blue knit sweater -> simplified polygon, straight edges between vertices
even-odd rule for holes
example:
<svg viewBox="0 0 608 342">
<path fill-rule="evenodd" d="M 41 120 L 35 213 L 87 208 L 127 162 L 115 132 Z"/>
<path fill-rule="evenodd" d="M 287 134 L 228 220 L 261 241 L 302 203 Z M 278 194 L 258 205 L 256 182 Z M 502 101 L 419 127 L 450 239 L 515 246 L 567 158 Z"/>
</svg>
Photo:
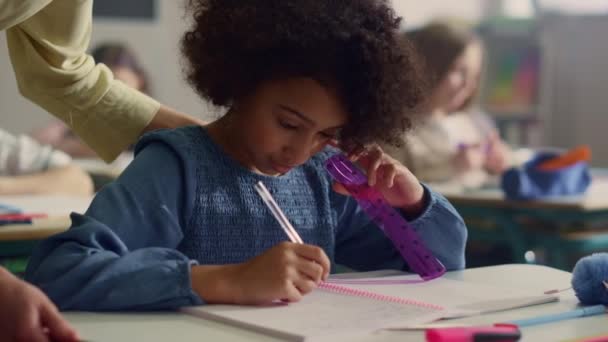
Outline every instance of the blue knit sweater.
<svg viewBox="0 0 608 342">
<path fill-rule="evenodd" d="M 408 269 L 400 255 L 390 242 L 359 208 L 353 199 L 333 192 L 330 179 L 322 163 L 332 152 L 326 149 L 304 164 L 279 177 L 264 176 L 251 172 L 226 155 L 199 126 L 160 131 L 144 136 L 136 148 L 136 158 L 118 179 L 100 190 L 85 215 L 72 214 L 72 228 L 42 242 L 32 255 L 26 273 L 26 279 L 42 288 L 62 310 L 147 310 L 172 309 L 182 306 L 204 304 L 190 286 L 190 266 L 196 262 L 203 265 L 241 263 L 288 239 L 252 186 L 259 180 L 263 181 L 305 242 L 322 247 L 332 261 L 359 270 L 394 268 Z M 440 195 L 425 188 L 427 201 L 424 212 L 411 222 L 428 246 L 449 270 L 463 269 L 466 227 L 454 208 Z"/>
</svg>

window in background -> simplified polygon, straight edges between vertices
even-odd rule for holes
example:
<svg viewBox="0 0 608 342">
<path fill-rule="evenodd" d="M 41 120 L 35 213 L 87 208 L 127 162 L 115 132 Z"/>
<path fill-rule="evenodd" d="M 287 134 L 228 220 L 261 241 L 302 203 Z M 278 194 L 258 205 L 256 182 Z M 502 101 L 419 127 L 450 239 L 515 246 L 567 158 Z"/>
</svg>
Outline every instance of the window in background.
<svg viewBox="0 0 608 342">
<path fill-rule="evenodd" d="M 514 18 L 534 18 L 536 13 L 552 13 L 575 14 L 604 14 L 608 13 L 608 0 L 586 0 L 582 1 L 568 0 L 496 0 L 492 9 L 492 15 Z"/>
<path fill-rule="evenodd" d="M 518 18 L 530 18 L 534 16 L 535 10 L 534 5 L 535 1 L 529 0 L 507 0 L 502 3 L 502 15 L 507 17 Z"/>
<path fill-rule="evenodd" d="M 537 144 L 539 127 L 538 110 L 538 99 L 542 53 L 540 47 L 538 39 L 538 2 L 533 0 L 496 0 L 487 18 L 480 26 L 480 33 L 485 43 L 487 56 L 483 83 L 480 100 L 482 106 L 487 113 L 494 117 L 502 137 L 512 145 L 516 146 L 533 145 Z"/>
<path fill-rule="evenodd" d="M 604 14 L 608 13 L 608 0 L 584 0 L 580 1 L 572 0 L 537 0 L 539 6 L 543 12 L 557 12 L 573 14 Z"/>
<path fill-rule="evenodd" d="M 402 16 L 404 28 L 407 30 L 422 26 L 428 22 L 438 18 L 458 18 L 470 22 L 477 22 L 482 20 L 487 10 L 486 7 L 492 5 L 494 0 L 489 1 L 485 0 L 464 0 L 456 1 L 434 0 L 416 1 L 392 0 L 392 3 L 398 15 Z"/>
<path fill-rule="evenodd" d="M 94 17 L 99 17 L 115 19 L 129 19 L 152 20 L 156 19 L 157 15 L 157 8 L 156 0 L 131 0 L 127 1 L 121 0 L 102 0 L 102 1 L 93 1 L 93 13 Z"/>
</svg>

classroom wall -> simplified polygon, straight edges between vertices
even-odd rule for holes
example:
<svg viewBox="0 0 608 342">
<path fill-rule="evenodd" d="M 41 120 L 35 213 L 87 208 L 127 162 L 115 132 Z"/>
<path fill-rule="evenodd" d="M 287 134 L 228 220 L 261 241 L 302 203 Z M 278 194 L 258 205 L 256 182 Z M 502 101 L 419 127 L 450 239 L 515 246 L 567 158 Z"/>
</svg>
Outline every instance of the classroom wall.
<svg viewBox="0 0 608 342">
<path fill-rule="evenodd" d="M 404 18 L 404 23 L 406 28 L 410 28 L 422 25 L 429 20 L 438 17 L 459 17 L 466 20 L 475 21 L 480 19 L 489 11 L 494 7 L 490 3 L 496 0 L 489 1 L 477 0 L 446 1 L 444 0 L 427 0 L 423 1 L 415 0 L 392 0 L 393 5 L 398 14 Z"/>
<path fill-rule="evenodd" d="M 541 107 L 540 116 L 543 126 L 544 145 L 571 148 L 580 144 L 587 144 L 591 146 L 593 156 L 592 165 L 600 167 L 608 167 L 608 150 L 606 146 L 606 131 L 608 127 L 608 98 L 606 88 L 608 81 L 608 15 L 582 16 L 558 16 L 548 17 L 543 21 L 541 39 L 544 57 L 541 73 Z"/>
</svg>

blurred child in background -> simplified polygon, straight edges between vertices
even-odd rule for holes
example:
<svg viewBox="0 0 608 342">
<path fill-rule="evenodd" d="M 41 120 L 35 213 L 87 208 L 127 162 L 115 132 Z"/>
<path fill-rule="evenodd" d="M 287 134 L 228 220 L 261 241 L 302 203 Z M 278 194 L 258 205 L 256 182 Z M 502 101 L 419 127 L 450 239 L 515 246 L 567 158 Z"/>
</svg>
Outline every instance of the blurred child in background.
<svg viewBox="0 0 608 342">
<path fill-rule="evenodd" d="M 47 145 L 41 145 L 29 137 L 24 135 L 16 136 L 0 129 L 0 195 L 37 194 L 58 194 L 91 195 L 93 190 L 92 180 L 82 169 L 71 163 L 71 157 Z"/>
<path fill-rule="evenodd" d="M 422 121 L 404 140 L 403 146 L 396 148 L 387 147 L 387 152 L 403 163 L 422 181 L 436 183 L 454 182 L 469 187 L 477 187 L 487 181 L 489 175 L 502 173 L 510 164 L 510 150 L 500 138 L 492 120 L 473 106 L 479 85 L 483 62 L 483 47 L 479 38 L 469 29 L 463 25 L 436 21 L 416 30 L 405 33 L 405 37 L 413 42 L 426 66 L 429 93 L 426 100 L 419 110 L 423 116 Z"/>
</svg>

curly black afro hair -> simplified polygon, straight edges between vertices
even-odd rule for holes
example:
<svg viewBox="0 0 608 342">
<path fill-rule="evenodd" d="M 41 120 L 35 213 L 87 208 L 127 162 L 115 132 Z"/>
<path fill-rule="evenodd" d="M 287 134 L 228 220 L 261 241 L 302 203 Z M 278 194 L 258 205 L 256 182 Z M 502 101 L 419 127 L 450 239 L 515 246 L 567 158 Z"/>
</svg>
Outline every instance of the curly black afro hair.
<svg viewBox="0 0 608 342">
<path fill-rule="evenodd" d="M 336 89 L 349 114 L 349 119 L 340 136 L 342 146 L 363 145 L 374 142 L 400 145 L 402 133 L 412 125 L 408 114 L 422 99 L 423 81 L 413 45 L 399 36 L 400 19 L 385 0 L 191 0 L 188 5 L 194 16 L 193 28 L 185 33 L 181 43 L 182 51 L 187 61 L 185 72 L 187 79 L 202 97 L 219 106 L 229 106 L 254 90 L 261 82 L 276 78 L 309 77 Z"/>
</svg>

